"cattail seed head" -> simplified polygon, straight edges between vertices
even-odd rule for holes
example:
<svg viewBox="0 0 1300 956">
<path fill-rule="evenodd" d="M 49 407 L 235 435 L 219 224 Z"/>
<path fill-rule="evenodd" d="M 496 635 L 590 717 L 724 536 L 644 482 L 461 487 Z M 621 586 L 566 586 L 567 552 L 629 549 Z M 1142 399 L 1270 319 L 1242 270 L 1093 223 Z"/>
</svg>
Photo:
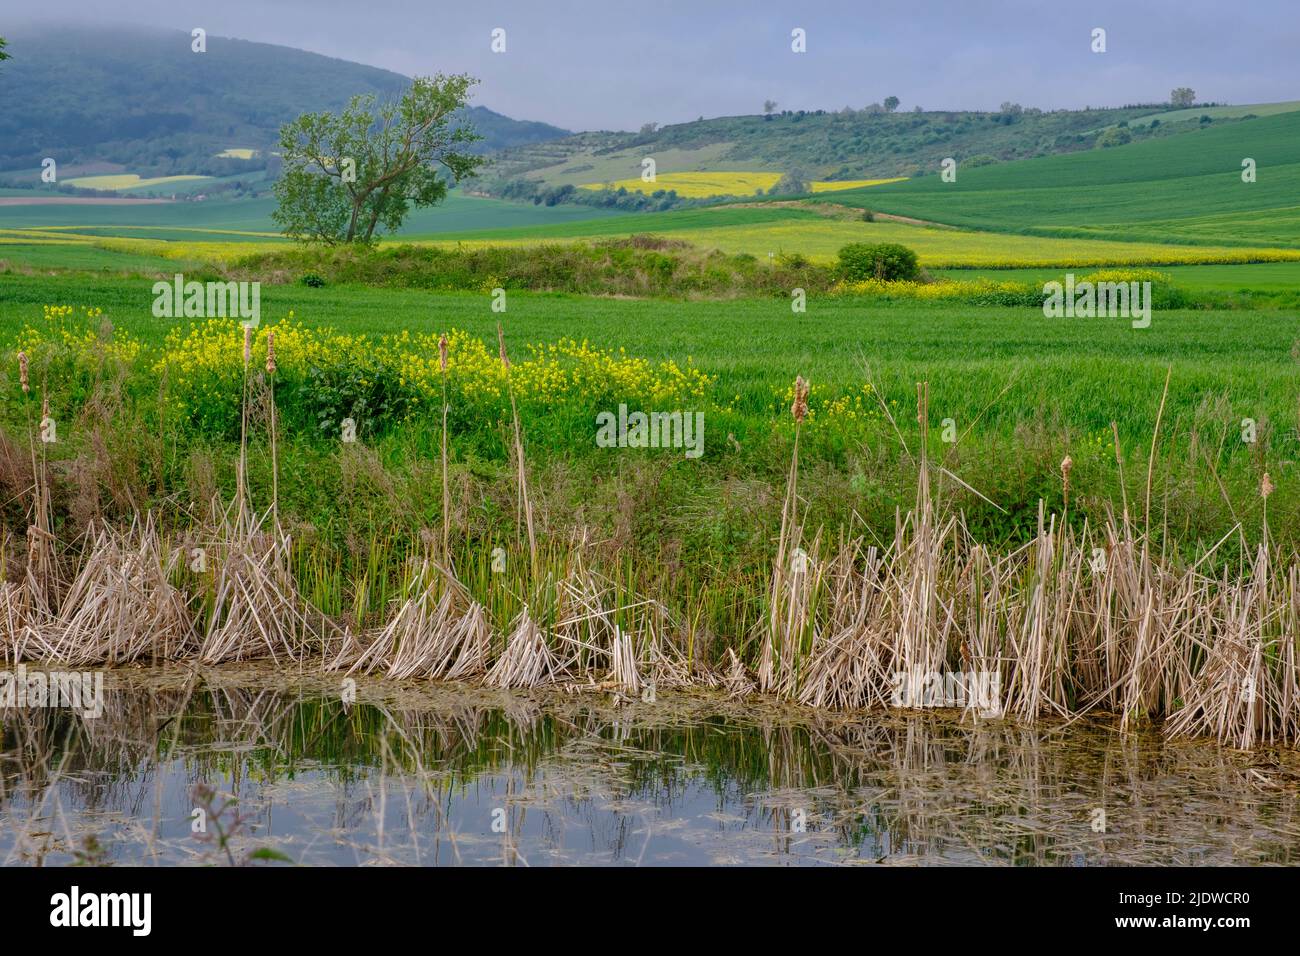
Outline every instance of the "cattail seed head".
<svg viewBox="0 0 1300 956">
<path fill-rule="evenodd" d="M 246 365 L 251 361 L 252 339 L 253 330 L 251 326 L 245 324 L 244 329 L 243 352 L 243 360 Z"/>
<path fill-rule="evenodd" d="M 1060 466 L 1062 474 L 1067 482 L 1073 466 L 1072 458 L 1067 454 L 1062 461 Z"/>
<path fill-rule="evenodd" d="M 28 358 L 25 351 L 19 351 L 17 356 L 19 365 L 21 388 L 24 393 L 28 393 L 30 389 L 28 366 Z"/>
<path fill-rule="evenodd" d="M 500 323 L 498 323 L 499 353 L 503 366 L 508 371 L 510 368 L 510 363 L 507 354 L 504 339 L 503 329 Z"/>
<path fill-rule="evenodd" d="M 1275 489 L 1275 487 L 1270 478 L 1269 474 L 1266 471 L 1263 475 L 1260 486 L 1260 493 L 1263 498 L 1267 499 Z"/>
<path fill-rule="evenodd" d="M 275 334 L 272 330 L 267 332 L 267 352 L 266 369 L 268 374 L 273 374 L 276 370 L 276 365 L 274 345 L 275 341 Z"/>
<path fill-rule="evenodd" d="M 794 400 L 791 409 L 796 424 L 801 424 L 806 418 L 808 410 L 809 383 L 801 376 L 797 376 L 794 388 Z"/>
<path fill-rule="evenodd" d="M 440 368 L 443 373 L 447 372 L 448 362 L 448 343 L 445 334 L 440 337 L 439 344 Z"/>
<path fill-rule="evenodd" d="M 49 418 L 49 400 L 48 395 L 44 395 L 42 401 L 42 410 L 41 414 L 43 420 Z"/>
</svg>

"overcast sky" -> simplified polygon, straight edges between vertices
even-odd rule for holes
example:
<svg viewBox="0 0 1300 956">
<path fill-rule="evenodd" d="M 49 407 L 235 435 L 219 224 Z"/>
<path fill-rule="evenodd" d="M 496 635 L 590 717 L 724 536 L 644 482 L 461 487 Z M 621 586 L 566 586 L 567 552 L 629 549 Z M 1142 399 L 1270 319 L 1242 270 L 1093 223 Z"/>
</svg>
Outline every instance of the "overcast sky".
<svg viewBox="0 0 1300 956">
<path fill-rule="evenodd" d="M 16 18 L 47 23 L 137 23 L 287 45 L 411 74 L 466 71 L 482 79 L 475 102 L 516 118 L 541 120 L 572 129 L 628 129 L 649 121 L 668 123 L 710 116 L 758 112 L 767 97 L 790 109 L 860 107 L 896 94 L 905 109 L 992 109 L 1007 99 L 1044 109 L 1164 101 L 1173 86 L 1192 86 L 1201 100 L 1247 104 L 1300 98 L 1300 0 L 1089 0 L 801 0 L 797 2 L 690 0 L 469 0 L 453 4 L 435 0 L 114 0 L 59 0 L 56 13 L 42 14 L 37 5 L 0 0 L 0 34 Z M 505 29 L 506 53 L 494 54 L 490 48 L 492 29 Z M 807 53 L 791 52 L 791 30 L 806 30 Z M 1107 52 L 1090 51 L 1092 29 L 1105 28 Z"/>
</svg>

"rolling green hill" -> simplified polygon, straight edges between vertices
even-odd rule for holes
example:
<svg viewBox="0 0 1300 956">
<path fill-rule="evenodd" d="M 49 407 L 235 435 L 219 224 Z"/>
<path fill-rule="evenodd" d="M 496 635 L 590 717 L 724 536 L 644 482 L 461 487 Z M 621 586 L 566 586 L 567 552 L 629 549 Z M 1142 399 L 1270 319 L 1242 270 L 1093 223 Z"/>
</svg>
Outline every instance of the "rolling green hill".
<svg viewBox="0 0 1300 956">
<path fill-rule="evenodd" d="M 586 133 L 545 143 L 511 148 L 499 157 L 492 188 L 503 191 L 520 179 L 540 182 L 551 188 L 597 184 L 639 176 L 644 157 L 654 157 L 658 173 L 709 171 L 801 172 L 809 179 L 865 179 L 923 176 L 937 171 L 944 157 L 958 157 L 969 164 L 991 164 L 1035 157 L 1091 150 L 1105 130 L 1123 125 L 1135 139 L 1169 139 L 1199 128 L 1204 110 L 1217 111 L 1225 124 L 1240 120 L 1248 109 L 1208 107 L 1197 110 L 1160 110 L 1151 106 L 1045 112 L 1011 104 L 1003 112 L 880 112 L 869 110 L 814 111 L 704 119 L 642 133 Z"/>
<path fill-rule="evenodd" d="M 957 181 L 947 184 L 937 176 L 813 198 L 809 202 L 828 202 L 952 225 L 1047 236 L 1206 244 L 1300 246 L 1300 111 L 1213 125 L 1177 136 L 1156 138 L 1117 147 L 971 169 L 958 168 Z M 1256 160 L 1256 182 L 1242 182 L 1243 159 Z"/>
<path fill-rule="evenodd" d="M 208 35 L 206 53 L 192 52 L 190 34 L 178 31 L 63 27 L 41 31 L 6 30 L 11 56 L 0 78 L 0 171 L 22 170 L 35 183 L 43 156 L 56 157 L 61 178 L 75 176 L 79 168 L 88 174 L 124 172 L 146 177 L 188 174 L 231 176 L 266 168 L 281 125 L 306 111 L 340 108 L 354 94 L 373 93 L 385 99 L 398 95 L 409 80 L 401 74 L 285 47 Z M 569 135 L 567 131 L 542 123 L 517 121 L 474 105 L 467 116 L 484 138 L 476 147 L 485 152 Z M 257 151 L 251 158 L 217 155 L 231 149 Z"/>
<path fill-rule="evenodd" d="M 1136 120 L 1131 125 L 1145 125 L 1155 118 L 1165 123 L 1198 120 L 1204 115 L 1214 119 L 1258 117 L 1300 111 L 1300 101 L 1283 101 L 1285 102 L 1231 106 L 1195 107 L 1179 110 L 1154 113 Z"/>
</svg>

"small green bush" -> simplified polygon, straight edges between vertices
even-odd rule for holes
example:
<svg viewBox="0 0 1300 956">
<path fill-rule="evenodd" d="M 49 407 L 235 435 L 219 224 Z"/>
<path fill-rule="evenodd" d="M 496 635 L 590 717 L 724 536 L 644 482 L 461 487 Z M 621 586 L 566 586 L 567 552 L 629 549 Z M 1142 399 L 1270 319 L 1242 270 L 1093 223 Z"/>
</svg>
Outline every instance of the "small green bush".
<svg viewBox="0 0 1300 956">
<path fill-rule="evenodd" d="M 1097 147 L 1102 148 L 1109 148 L 1126 144 L 1130 142 L 1132 137 L 1128 130 L 1117 127 L 1113 127 L 1103 132 L 1098 138 L 1096 142 Z"/>
<path fill-rule="evenodd" d="M 914 281 L 919 278 L 920 270 L 916 253 L 908 247 L 895 243 L 851 243 L 839 249 L 837 271 L 838 277 L 847 281 L 861 281 L 873 278 L 888 281 Z"/>
</svg>

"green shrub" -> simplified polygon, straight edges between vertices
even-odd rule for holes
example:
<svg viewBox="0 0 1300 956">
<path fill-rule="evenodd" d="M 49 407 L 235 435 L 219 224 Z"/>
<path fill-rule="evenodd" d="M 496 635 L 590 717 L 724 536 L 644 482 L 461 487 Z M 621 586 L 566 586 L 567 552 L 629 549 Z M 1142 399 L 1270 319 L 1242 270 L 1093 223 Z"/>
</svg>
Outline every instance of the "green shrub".
<svg viewBox="0 0 1300 956">
<path fill-rule="evenodd" d="M 781 178 L 769 191 L 769 195 L 802 195 L 810 192 L 809 177 L 801 171 L 793 170 L 785 173 Z"/>
<path fill-rule="evenodd" d="M 918 279 L 920 271 L 916 253 L 908 247 L 895 243 L 852 243 L 840 248 L 838 255 L 837 276 L 848 281 L 861 281 L 872 278 L 888 281 L 914 281 Z"/>
<path fill-rule="evenodd" d="M 1108 148 L 1116 146 L 1124 145 L 1130 142 L 1132 138 L 1131 134 L 1128 130 L 1117 127 L 1113 127 L 1103 132 L 1098 138 L 1095 145 L 1100 148 Z"/>
</svg>

